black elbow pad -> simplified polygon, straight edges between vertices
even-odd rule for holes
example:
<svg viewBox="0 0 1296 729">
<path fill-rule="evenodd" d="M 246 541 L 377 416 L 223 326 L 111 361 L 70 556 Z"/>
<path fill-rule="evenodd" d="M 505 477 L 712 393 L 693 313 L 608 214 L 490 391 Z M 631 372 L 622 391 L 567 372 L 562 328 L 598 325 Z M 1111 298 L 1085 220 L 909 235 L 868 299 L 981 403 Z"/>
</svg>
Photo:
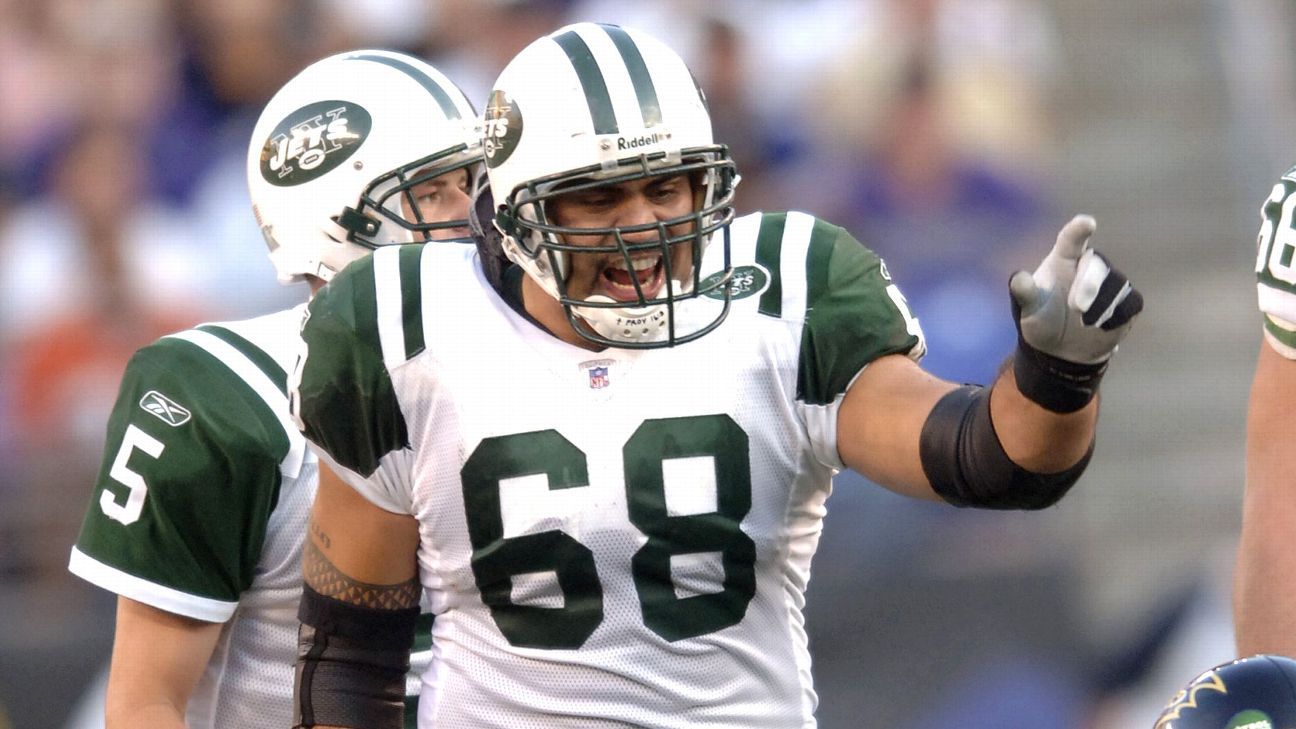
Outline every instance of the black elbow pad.
<svg viewBox="0 0 1296 729">
<path fill-rule="evenodd" d="M 955 506 L 1005 510 L 1039 510 L 1056 504 L 1080 477 L 1092 456 L 1094 443 L 1075 465 L 1060 473 L 1040 474 L 1021 468 L 1007 456 L 994 429 L 990 415 L 990 389 L 969 384 L 950 392 L 935 405 L 924 424 L 920 439 L 920 457 L 924 472 L 935 491 L 945 500 Z"/>
</svg>

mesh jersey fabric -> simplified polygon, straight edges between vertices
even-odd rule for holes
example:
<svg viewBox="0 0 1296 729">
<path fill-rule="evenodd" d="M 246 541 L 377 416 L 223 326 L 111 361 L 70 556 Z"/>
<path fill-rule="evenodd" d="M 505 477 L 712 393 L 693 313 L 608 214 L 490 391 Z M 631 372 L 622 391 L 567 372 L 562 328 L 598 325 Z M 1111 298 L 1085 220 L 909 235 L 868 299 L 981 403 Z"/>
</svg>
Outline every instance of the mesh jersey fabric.
<svg viewBox="0 0 1296 729">
<path fill-rule="evenodd" d="M 304 333 L 308 348 L 299 388 L 301 413 L 315 448 L 359 492 L 382 509 L 415 515 L 421 523 L 420 574 L 434 614 L 433 661 L 425 673 L 419 727 L 813 727 L 815 701 L 801 610 L 832 476 L 842 465 L 836 452 L 835 421 L 842 394 L 868 361 L 889 354 L 923 355 L 921 333 L 880 260 L 839 228 L 799 213 L 757 214 L 738 219 L 731 227 L 736 299 L 723 326 L 697 341 L 665 350 L 593 352 L 565 344 L 520 317 L 486 283 L 472 252 L 439 247 L 382 250 L 346 271 L 314 305 Z M 721 301 L 697 299 L 687 306 L 720 307 Z M 366 412 L 361 423 L 330 414 Z"/>
</svg>

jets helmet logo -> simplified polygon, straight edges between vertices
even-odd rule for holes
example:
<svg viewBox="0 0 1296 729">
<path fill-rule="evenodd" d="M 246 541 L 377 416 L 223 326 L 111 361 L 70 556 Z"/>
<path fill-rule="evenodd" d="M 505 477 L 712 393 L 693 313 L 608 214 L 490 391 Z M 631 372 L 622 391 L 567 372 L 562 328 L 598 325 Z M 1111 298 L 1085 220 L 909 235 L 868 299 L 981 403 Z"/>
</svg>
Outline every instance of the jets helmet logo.
<svg viewBox="0 0 1296 729">
<path fill-rule="evenodd" d="M 173 427 L 177 427 L 189 421 L 192 417 L 190 411 L 158 392 L 151 390 L 144 395 L 139 403 L 140 407 Z"/>
<path fill-rule="evenodd" d="M 508 98 L 505 92 L 497 89 L 492 91 L 484 116 L 484 127 L 483 150 L 487 167 L 496 167 L 506 161 L 517 147 L 524 127 L 521 112 L 516 102 Z"/>
<path fill-rule="evenodd" d="M 372 126 L 372 118 L 364 108 L 351 102 L 341 101 L 322 101 L 305 106 L 289 115 L 273 130 L 263 146 L 260 158 L 260 168 L 263 178 L 274 185 L 282 187 L 292 186 L 313 180 L 336 168 L 354 154 L 368 136 Z"/>
</svg>

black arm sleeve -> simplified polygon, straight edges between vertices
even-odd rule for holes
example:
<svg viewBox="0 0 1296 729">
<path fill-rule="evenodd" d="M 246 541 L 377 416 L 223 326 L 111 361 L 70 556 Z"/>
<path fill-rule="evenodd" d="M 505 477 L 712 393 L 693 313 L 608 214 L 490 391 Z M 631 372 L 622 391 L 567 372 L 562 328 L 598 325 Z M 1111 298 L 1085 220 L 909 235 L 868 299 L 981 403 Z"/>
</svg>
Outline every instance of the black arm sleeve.
<svg viewBox="0 0 1296 729">
<path fill-rule="evenodd" d="M 1062 472 L 1050 474 L 1035 473 L 1022 468 L 1011 460 L 1002 447 L 990 418 L 990 388 L 968 385 L 950 392 L 935 405 L 924 424 L 920 439 L 920 455 L 924 472 L 933 488 L 944 499 L 955 506 L 1007 510 L 1039 510 L 1057 503 L 1082 474 L 1093 453 L 1093 442 L 1078 463 Z"/>
<path fill-rule="evenodd" d="M 334 726 L 367 729 L 387 727 L 399 729 L 403 726 L 405 675 L 409 668 L 409 654 L 414 638 L 418 607 L 396 610 L 361 607 L 322 595 L 305 584 L 299 610 L 300 620 L 298 654 L 294 683 L 294 727 Z"/>
</svg>

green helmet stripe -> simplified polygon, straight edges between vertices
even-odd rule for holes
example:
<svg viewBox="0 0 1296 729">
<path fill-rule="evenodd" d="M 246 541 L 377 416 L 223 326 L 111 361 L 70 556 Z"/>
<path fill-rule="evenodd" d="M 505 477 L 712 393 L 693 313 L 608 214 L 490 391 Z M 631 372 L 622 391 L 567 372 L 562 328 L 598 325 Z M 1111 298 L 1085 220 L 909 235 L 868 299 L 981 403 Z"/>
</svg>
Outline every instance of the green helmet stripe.
<svg viewBox="0 0 1296 729">
<path fill-rule="evenodd" d="M 767 288 L 760 298 L 758 309 L 759 313 L 774 317 L 781 317 L 782 301 L 782 290 L 780 258 L 783 238 L 787 220 L 786 213 L 763 214 L 757 237 L 755 257 L 757 263 L 770 273 L 770 280 Z"/>
<path fill-rule="evenodd" d="M 208 333 L 224 341 L 237 350 L 260 369 L 275 385 L 282 392 L 287 393 L 287 374 L 279 364 L 268 354 L 245 338 L 226 328 L 217 325 L 205 324 L 195 328 L 201 331 Z"/>
<path fill-rule="evenodd" d="M 567 55 L 579 79 L 590 110 L 595 134 L 615 134 L 620 132 L 608 87 L 592 51 L 576 31 L 568 31 L 552 38 Z"/>
<path fill-rule="evenodd" d="M 408 360 L 425 350 L 425 341 L 421 308 L 421 255 L 424 247 L 420 245 L 410 245 L 399 248 L 399 265 L 402 300 L 402 314 L 405 350 L 405 357 Z"/>
<path fill-rule="evenodd" d="M 462 114 L 450 95 L 438 81 L 423 71 L 412 65 L 396 58 L 377 54 L 361 53 L 348 57 L 348 60 L 363 60 L 376 62 L 393 68 L 404 73 L 412 78 L 427 90 L 435 99 L 448 119 L 453 120 L 462 119 Z"/>
<path fill-rule="evenodd" d="M 662 113 L 654 84 L 643 57 L 637 46 L 626 31 L 618 26 L 603 24 L 601 28 L 608 33 L 621 56 L 629 73 L 638 101 L 643 121 L 645 127 L 662 125 Z"/>
</svg>

